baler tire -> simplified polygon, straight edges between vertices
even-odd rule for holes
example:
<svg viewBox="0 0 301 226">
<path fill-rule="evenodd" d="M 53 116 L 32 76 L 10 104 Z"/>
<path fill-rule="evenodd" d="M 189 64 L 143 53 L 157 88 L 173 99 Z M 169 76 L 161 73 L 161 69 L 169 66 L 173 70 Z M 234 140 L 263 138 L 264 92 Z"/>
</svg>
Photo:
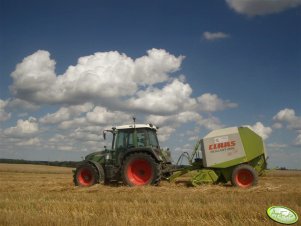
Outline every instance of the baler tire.
<svg viewBox="0 0 301 226">
<path fill-rule="evenodd" d="M 236 186 L 242 188 L 249 188 L 253 186 L 257 185 L 258 179 L 258 174 L 256 170 L 251 166 L 246 164 L 242 164 L 235 167 L 232 173 L 231 182 L 233 186 Z"/>
<path fill-rule="evenodd" d="M 74 174 L 73 181 L 75 185 L 75 186 L 88 187 L 93 185 L 97 183 L 102 179 L 103 181 L 104 175 L 103 171 L 99 173 L 95 166 L 92 165 L 88 163 L 84 163 L 77 167 L 75 172 Z M 101 174 L 103 175 L 98 175 Z"/>
<path fill-rule="evenodd" d="M 140 152 L 138 153 L 134 153 L 127 156 L 123 162 L 121 173 L 124 184 L 125 184 L 132 187 L 134 186 L 153 185 L 157 185 L 160 183 L 161 177 L 161 167 L 160 163 L 156 162 L 154 158 L 150 155 L 146 153 L 142 153 Z"/>
</svg>

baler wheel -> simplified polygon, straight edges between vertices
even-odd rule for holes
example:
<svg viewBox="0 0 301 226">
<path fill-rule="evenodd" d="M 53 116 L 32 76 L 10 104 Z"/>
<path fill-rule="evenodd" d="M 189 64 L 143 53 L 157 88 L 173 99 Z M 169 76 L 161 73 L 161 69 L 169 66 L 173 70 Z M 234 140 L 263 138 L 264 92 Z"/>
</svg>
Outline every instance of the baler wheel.
<svg viewBox="0 0 301 226">
<path fill-rule="evenodd" d="M 75 173 L 74 176 L 74 183 L 76 186 L 80 186 L 85 187 L 91 186 L 97 183 L 99 179 L 99 176 L 97 171 L 95 167 L 88 163 L 84 163 L 77 168 Z"/>
<path fill-rule="evenodd" d="M 258 175 L 256 171 L 252 166 L 245 164 L 241 165 L 239 165 L 233 170 L 232 175 L 231 181 L 233 185 L 239 187 L 244 188 L 248 188 L 257 184 L 258 180 Z"/>
<path fill-rule="evenodd" d="M 155 161 L 153 157 L 152 158 L 149 154 L 143 153 L 133 153 L 126 158 L 123 163 L 122 170 L 122 176 L 124 183 L 130 186 L 156 185 L 160 182 L 161 177 L 161 173 L 160 164 Z"/>
</svg>

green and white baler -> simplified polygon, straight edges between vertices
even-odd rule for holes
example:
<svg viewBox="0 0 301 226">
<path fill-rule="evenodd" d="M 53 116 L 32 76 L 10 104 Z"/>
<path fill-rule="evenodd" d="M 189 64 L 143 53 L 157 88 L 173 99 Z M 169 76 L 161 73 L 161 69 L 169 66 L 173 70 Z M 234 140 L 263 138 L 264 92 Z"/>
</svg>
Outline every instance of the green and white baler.
<svg viewBox="0 0 301 226">
<path fill-rule="evenodd" d="M 198 141 L 191 157 L 187 157 L 191 165 L 175 169 L 175 171 L 169 179 L 172 181 L 178 177 L 193 171 L 191 181 L 194 186 L 206 183 L 216 183 L 220 182 L 225 183 L 231 181 L 233 185 L 244 188 L 250 187 L 257 184 L 258 175 L 260 175 L 267 166 L 267 155 L 262 137 L 260 136 L 247 126 L 235 127 L 215 130 L 206 135 L 204 138 Z M 202 158 L 200 158 L 200 149 L 202 154 Z"/>
</svg>

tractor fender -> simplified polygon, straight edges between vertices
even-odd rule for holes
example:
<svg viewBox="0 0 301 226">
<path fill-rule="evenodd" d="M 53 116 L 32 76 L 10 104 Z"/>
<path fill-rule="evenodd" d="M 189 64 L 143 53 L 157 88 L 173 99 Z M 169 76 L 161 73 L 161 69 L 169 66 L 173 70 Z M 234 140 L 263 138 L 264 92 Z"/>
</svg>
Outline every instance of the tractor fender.
<svg viewBox="0 0 301 226">
<path fill-rule="evenodd" d="M 146 153 L 150 155 L 158 162 L 162 162 L 163 160 L 161 156 L 160 155 L 160 151 L 157 151 L 151 148 L 143 147 L 139 147 L 137 148 L 133 148 L 129 149 L 123 154 L 121 154 L 119 159 L 118 160 L 120 165 L 124 159 L 130 154 L 140 152 Z"/>
<path fill-rule="evenodd" d="M 102 165 L 97 162 L 93 160 L 85 160 L 84 162 L 88 163 L 92 165 L 96 168 L 100 178 L 103 178 L 104 176 L 104 170 Z"/>
</svg>

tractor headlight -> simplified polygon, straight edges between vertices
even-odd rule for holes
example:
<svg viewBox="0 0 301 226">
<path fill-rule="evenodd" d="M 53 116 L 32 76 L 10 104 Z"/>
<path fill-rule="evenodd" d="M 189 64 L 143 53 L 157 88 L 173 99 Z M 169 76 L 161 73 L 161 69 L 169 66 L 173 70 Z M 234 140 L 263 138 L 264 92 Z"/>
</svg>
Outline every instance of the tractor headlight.
<svg viewBox="0 0 301 226">
<path fill-rule="evenodd" d="M 108 160 L 112 159 L 112 156 L 110 152 L 106 153 L 106 157 L 105 155 L 106 160 Z"/>
</svg>

